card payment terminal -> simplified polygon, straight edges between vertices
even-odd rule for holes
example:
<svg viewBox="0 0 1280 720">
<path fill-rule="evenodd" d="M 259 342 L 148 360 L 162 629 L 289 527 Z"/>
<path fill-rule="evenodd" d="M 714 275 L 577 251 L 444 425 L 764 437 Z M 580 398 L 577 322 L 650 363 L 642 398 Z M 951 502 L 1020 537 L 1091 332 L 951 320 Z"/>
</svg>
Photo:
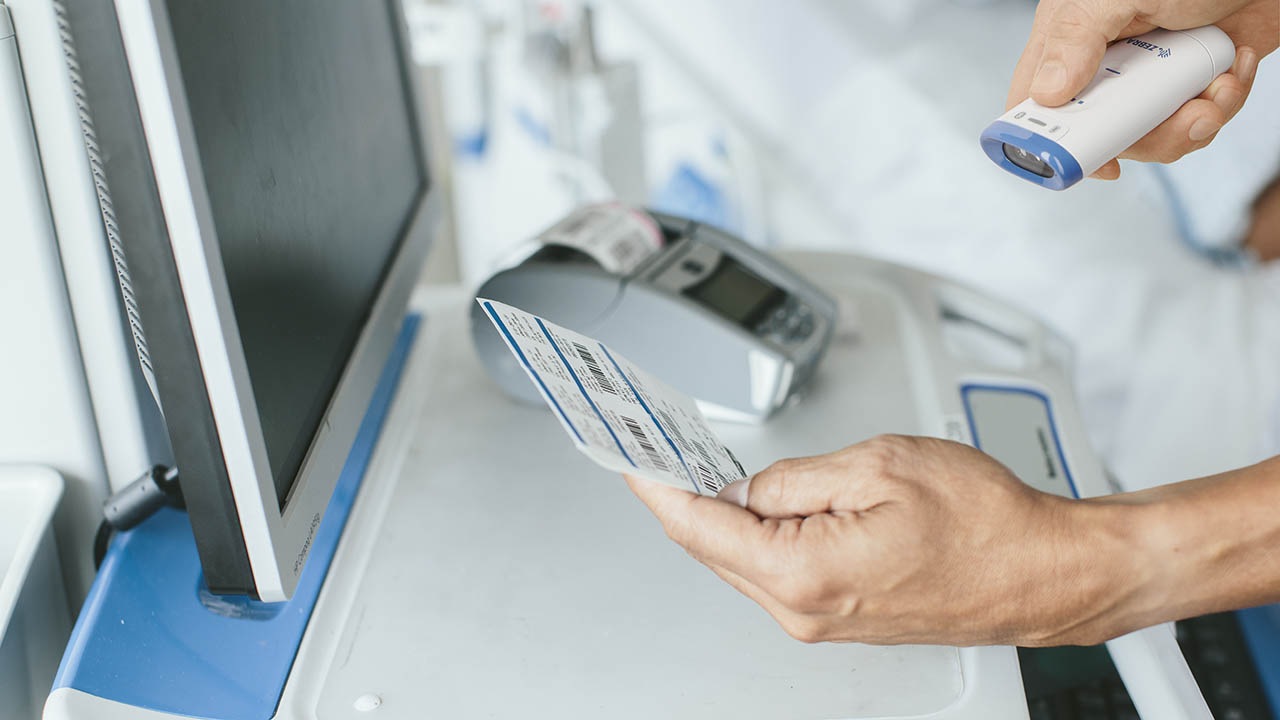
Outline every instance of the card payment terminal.
<svg viewBox="0 0 1280 720">
<path fill-rule="evenodd" d="M 727 233 L 680 218 L 609 204 L 583 207 L 516 251 L 515 261 L 481 285 L 477 295 L 498 300 L 600 340 L 695 399 L 709 418 L 758 423 L 777 410 L 809 379 L 829 343 L 836 318 L 836 301 L 799 274 Z M 533 403 L 542 402 L 478 305 L 473 311 L 472 330 L 478 351 L 490 375 L 512 396 Z"/>
</svg>

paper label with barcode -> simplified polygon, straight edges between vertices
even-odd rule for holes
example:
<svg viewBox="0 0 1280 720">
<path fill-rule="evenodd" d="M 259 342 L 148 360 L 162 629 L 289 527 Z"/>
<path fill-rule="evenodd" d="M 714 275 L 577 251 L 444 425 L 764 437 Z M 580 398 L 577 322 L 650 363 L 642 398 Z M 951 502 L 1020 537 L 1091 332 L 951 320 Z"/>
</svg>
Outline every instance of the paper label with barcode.
<svg viewBox="0 0 1280 720">
<path fill-rule="evenodd" d="M 608 272 L 623 275 L 629 274 L 647 258 L 662 249 L 663 241 L 661 232 L 653 220 L 643 212 L 618 203 L 606 203 L 581 207 L 538 237 L 538 243 L 563 245 L 574 248 L 590 256 Z"/>
<path fill-rule="evenodd" d="M 604 467 L 704 495 L 715 495 L 723 486 L 746 476 L 742 466 L 711 430 L 693 400 L 645 372 L 598 341 L 566 329 L 531 314 L 496 301 L 477 299 L 580 451 Z"/>
</svg>

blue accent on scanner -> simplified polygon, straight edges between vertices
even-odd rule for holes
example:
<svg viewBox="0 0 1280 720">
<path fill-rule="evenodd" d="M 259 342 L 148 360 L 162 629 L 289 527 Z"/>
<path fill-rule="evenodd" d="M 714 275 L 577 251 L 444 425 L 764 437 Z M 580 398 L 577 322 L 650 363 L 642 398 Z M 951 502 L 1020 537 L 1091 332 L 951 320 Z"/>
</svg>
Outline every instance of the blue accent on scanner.
<svg viewBox="0 0 1280 720">
<path fill-rule="evenodd" d="M 275 712 L 297 651 L 392 400 L 421 319 L 417 314 L 405 318 L 341 473 L 291 601 L 267 604 L 243 598 L 218 598 L 219 615 L 202 604 L 203 585 L 200 562 L 186 512 L 164 508 L 138 526 L 115 536 L 83 606 L 54 681 L 53 689 L 68 688 L 130 706 L 179 715 L 222 720 L 268 720 Z"/>
<path fill-rule="evenodd" d="M 995 121 L 982 132 L 980 139 L 982 148 L 990 159 L 1005 170 L 1019 177 L 1053 190 L 1064 190 L 1083 179 L 1083 172 L 1077 160 L 1059 144 L 1042 135 L 1005 121 Z M 1026 150 L 1050 166 L 1056 174 L 1051 178 L 1046 178 L 1018 167 L 1005 156 L 1003 149 L 1005 143 Z"/>
</svg>

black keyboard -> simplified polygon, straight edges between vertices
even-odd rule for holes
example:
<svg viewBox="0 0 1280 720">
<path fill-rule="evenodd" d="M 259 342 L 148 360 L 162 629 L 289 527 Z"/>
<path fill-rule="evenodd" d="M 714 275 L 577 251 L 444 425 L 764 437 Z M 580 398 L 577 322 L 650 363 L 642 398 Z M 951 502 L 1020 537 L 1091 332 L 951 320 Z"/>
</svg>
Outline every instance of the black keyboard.
<svg viewBox="0 0 1280 720">
<path fill-rule="evenodd" d="M 1018 652 L 1031 720 L 1138 720 L 1139 716 L 1104 646 L 1087 647 L 1019 648 Z M 1268 704 L 1235 613 L 1220 613 L 1178 622 L 1175 627 L 1179 644 L 1216 720 L 1278 720 Z"/>
</svg>

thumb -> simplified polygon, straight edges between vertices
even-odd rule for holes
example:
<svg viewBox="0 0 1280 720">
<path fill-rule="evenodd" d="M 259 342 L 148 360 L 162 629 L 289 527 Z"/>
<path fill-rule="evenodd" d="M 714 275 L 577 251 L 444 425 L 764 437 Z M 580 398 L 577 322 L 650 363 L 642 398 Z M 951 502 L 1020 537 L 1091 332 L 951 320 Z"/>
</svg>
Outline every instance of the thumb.
<svg viewBox="0 0 1280 720">
<path fill-rule="evenodd" d="M 1087 86 L 1096 73 L 1109 42 L 1117 37 L 1134 18 L 1134 14 L 1116 7 L 1116 2 L 1060 2 L 1044 17 L 1042 30 L 1044 41 L 1043 51 L 1030 87 L 1031 98 L 1042 105 L 1054 108 L 1067 102 Z"/>
<path fill-rule="evenodd" d="M 839 510 L 863 510 L 868 504 L 861 489 L 865 483 L 864 473 L 857 472 L 831 456 L 821 456 L 810 458 L 798 458 L 779 461 L 751 477 L 731 484 L 719 493 L 718 498 L 746 508 L 760 517 L 769 518 L 787 518 L 804 517 Z"/>
<path fill-rule="evenodd" d="M 630 488 L 661 522 L 667 535 L 700 561 L 728 569 L 739 575 L 758 577 L 754 561 L 766 554 L 770 536 L 757 516 L 724 502 L 629 475 L 624 475 Z"/>
</svg>

